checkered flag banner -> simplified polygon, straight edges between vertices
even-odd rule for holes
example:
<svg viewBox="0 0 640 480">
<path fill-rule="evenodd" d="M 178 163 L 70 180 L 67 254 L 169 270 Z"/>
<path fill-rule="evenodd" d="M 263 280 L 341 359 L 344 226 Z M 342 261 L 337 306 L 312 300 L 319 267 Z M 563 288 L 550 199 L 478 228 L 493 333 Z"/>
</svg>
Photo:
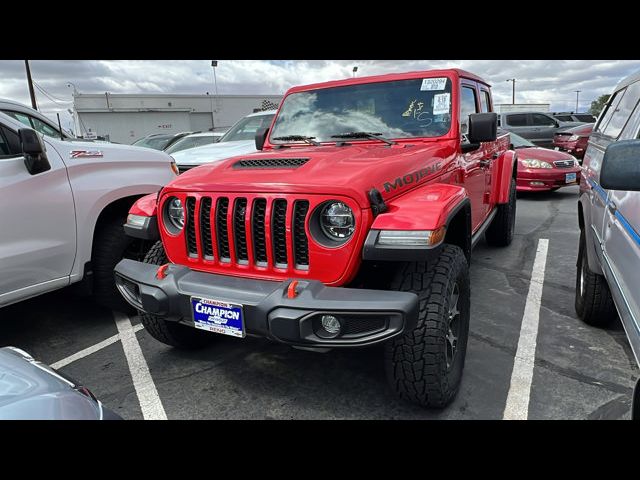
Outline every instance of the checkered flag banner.
<svg viewBox="0 0 640 480">
<path fill-rule="evenodd" d="M 261 110 L 265 111 L 266 110 L 273 110 L 277 109 L 279 104 L 270 101 L 265 99 L 264 101 L 263 99 L 261 106 Z"/>
</svg>

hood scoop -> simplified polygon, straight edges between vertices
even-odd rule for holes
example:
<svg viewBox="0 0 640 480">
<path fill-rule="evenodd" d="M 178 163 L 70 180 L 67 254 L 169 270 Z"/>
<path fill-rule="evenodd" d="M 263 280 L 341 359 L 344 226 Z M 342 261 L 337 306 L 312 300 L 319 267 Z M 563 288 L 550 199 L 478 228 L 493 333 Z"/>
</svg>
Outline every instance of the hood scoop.
<svg viewBox="0 0 640 480">
<path fill-rule="evenodd" d="M 266 158 L 262 159 L 243 159 L 236 162 L 231 166 L 235 169 L 277 169 L 282 168 L 286 169 L 295 168 L 299 168 L 308 162 L 310 158 Z"/>
</svg>

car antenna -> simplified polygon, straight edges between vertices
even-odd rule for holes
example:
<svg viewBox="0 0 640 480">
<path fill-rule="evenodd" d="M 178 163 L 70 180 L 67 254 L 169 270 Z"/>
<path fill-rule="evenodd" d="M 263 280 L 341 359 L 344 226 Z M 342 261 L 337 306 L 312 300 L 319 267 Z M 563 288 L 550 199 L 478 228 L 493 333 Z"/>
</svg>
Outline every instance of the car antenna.
<svg viewBox="0 0 640 480">
<path fill-rule="evenodd" d="M 65 141 L 64 140 L 64 137 L 62 131 L 61 122 L 59 113 L 56 113 L 59 127 L 60 134 L 61 140 Z"/>
</svg>

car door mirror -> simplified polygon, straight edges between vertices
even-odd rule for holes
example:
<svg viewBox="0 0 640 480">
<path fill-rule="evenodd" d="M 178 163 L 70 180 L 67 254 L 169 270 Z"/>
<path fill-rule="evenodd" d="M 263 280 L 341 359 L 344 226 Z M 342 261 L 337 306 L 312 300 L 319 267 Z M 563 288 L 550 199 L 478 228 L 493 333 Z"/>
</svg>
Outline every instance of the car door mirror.
<svg viewBox="0 0 640 480">
<path fill-rule="evenodd" d="M 488 113 L 478 113 L 470 114 L 469 117 L 468 138 L 470 143 L 475 144 L 473 143 L 490 142 L 495 141 L 497 137 L 497 114 L 492 112 Z"/>
<path fill-rule="evenodd" d="M 47 171 L 51 169 L 51 165 L 47 158 L 45 146 L 39 134 L 31 128 L 21 128 L 18 131 L 22 151 L 24 155 L 24 162 L 27 169 L 31 175 L 35 175 Z"/>
<path fill-rule="evenodd" d="M 255 144 L 256 150 L 262 150 L 268 133 L 269 132 L 269 128 L 261 128 L 256 131 L 255 138 Z"/>
<path fill-rule="evenodd" d="M 610 144 L 605 151 L 600 172 L 600 185 L 605 189 L 629 191 L 640 191 L 640 169 L 638 165 L 640 161 L 640 140 L 625 140 Z"/>
</svg>

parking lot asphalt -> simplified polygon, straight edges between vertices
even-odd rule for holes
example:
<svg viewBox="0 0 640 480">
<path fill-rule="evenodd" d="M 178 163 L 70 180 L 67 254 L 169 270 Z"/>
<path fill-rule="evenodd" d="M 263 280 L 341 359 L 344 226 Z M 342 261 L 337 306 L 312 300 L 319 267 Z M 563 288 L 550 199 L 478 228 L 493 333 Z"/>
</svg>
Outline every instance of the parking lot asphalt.
<svg viewBox="0 0 640 480">
<path fill-rule="evenodd" d="M 525 419 L 630 419 L 631 395 L 638 370 L 620 322 L 602 330 L 579 322 L 573 307 L 578 236 L 577 213 L 577 187 L 568 187 L 555 193 L 518 194 L 516 232 L 510 248 L 491 248 L 482 239 L 474 250 L 470 273 L 472 291 L 470 336 L 463 381 L 457 398 L 443 411 L 429 411 L 398 400 L 387 387 L 380 348 L 322 353 L 301 351 L 261 339 L 220 337 L 214 345 L 196 352 L 179 351 L 155 341 L 144 329 L 133 330 L 142 354 L 136 357 L 120 339 L 113 312 L 98 307 L 88 298 L 78 297 L 66 289 L 1 309 L 0 344 L 19 346 L 46 363 L 53 364 L 89 348 L 75 360 L 62 366 L 60 370 L 88 386 L 103 403 L 126 419 L 158 418 L 179 419 L 503 419 L 510 394 L 514 369 L 539 239 L 549 240 L 540 305 L 535 358 Z M 140 360 L 148 370 L 148 374 L 135 363 Z M 139 318 L 130 317 L 131 325 L 139 324 Z M 147 397 L 156 402 L 150 408 Z M 519 362 L 526 367 L 526 359 Z"/>
</svg>

